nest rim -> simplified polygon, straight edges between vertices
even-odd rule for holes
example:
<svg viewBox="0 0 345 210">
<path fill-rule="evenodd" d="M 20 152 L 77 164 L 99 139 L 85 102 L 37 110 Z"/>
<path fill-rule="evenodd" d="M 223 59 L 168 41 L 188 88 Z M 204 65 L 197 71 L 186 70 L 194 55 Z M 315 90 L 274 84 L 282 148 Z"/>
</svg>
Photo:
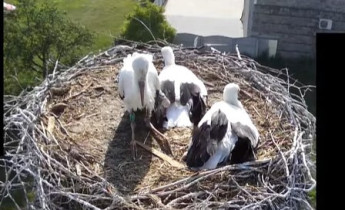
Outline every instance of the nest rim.
<svg viewBox="0 0 345 210">
<path fill-rule="evenodd" d="M 87 180 L 91 177 L 85 177 L 87 185 L 97 192 L 94 199 L 92 194 L 78 195 L 62 188 L 59 190 L 45 182 L 35 180 L 35 184 L 42 189 L 38 188 L 36 193 L 41 195 L 47 191 L 56 191 L 56 194 L 63 197 L 68 200 L 73 200 L 76 204 L 95 209 L 101 208 L 96 205 L 92 199 L 108 203 L 106 206 L 98 205 L 107 208 L 115 207 L 139 209 L 143 207 L 154 208 L 165 208 L 169 207 L 180 208 L 201 207 L 207 205 L 202 201 L 208 194 L 201 194 L 200 192 L 180 193 L 185 191 L 186 185 L 193 187 L 196 182 L 189 179 L 196 176 L 200 183 L 205 180 L 212 179 L 212 174 L 223 176 L 235 171 L 244 171 L 250 168 L 256 173 L 265 167 L 272 167 L 276 164 L 281 164 L 286 166 L 279 169 L 287 179 L 287 186 L 291 181 L 287 178 L 291 177 L 291 161 L 296 157 L 304 163 L 300 170 L 305 172 L 298 172 L 306 175 L 306 182 L 304 187 L 293 192 L 302 195 L 314 188 L 316 183 L 310 174 L 309 164 L 306 159 L 307 154 L 304 149 L 305 145 L 310 144 L 310 140 L 302 138 L 304 133 L 309 133 L 315 136 L 315 120 L 305 107 L 298 104 L 303 104 L 303 100 L 297 104 L 294 110 L 284 107 L 284 102 L 279 105 L 284 108 L 287 115 L 291 114 L 290 119 L 295 125 L 292 130 L 291 141 L 291 147 L 282 151 L 273 137 L 272 146 L 278 148 L 277 153 L 269 158 L 239 165 L 230 165 L 208 171 L 185 177 L 175 182 L 174 188 L 172 183 L 158 187 L 146 193 L 140 193 L 132 195 L 128 198 L 121 195 L 107 180 L 100 176 L 96 175 L 98 182 Z M 37 113 L 43 113 L 49 103 L 49 99 L 47 97 L 52 85 L 70 81 L 73 79 L 97 68 L 93 68 L 97 62 L 103 65 L 111 65 L 115 63 L 121 63 L 117 53 L 121 55 L 121 51 L 126 52 L 136 50 L 142 50 L 157 54 L 160 46 L 133 42 L 128 45 L 119 45 L 99 54 L 93 58 L 87 57 L 78 62 L 75 66 L 64 72 L 59 72 L 52 78 L 47 78 L 40 87 L 35 88 L 32 92 L 19 96 L 33 99 L 34 95 L 40 92 L 42 101 L 41 105 L 37 110 L 37 106 L 31 106 L 32 110 L 36 108 Z M 244 55 L 240 60 L 238 55 L 223 55 L 215 52 L 195 53 L 195 50 L 182 49 L 176 46 L 172 45 L 175 50 L 181 54 L 177 55 L 176 62 L 179 63 L 178 57 L 187 56 L 191 57 L 196 56 L 196 61 L 207 62 L 206 58 L 211 56 L 217 61 L 228 57 L 229 61 L 223 61 L 223 65 L 231 63 L 232 71 L 247 78 L 250 82 L 244 81 L 248 83 L 252 82 L 252 74 L 255 70 L 258 75 L 270 77 L 262 73 L 259 75 L 257 68 L 266 68 L 266 72 L 274 70 L 266 67 L 264 67 Z M 263 201 L 266 197 L 260 200 L 254 192 L 248 193 L 248 189 L 232 178 L 232 184 L 238 186 L 240 197 L 247 195 L 247 202 L 240 198 L 237 198 L 238 202 L 229 202 L 222 204 L 214 199 L 208 207 L 248 207 L 268 206 L 272 205 L 276 207 L 285 204 L 280 197 L 283 195 L 296 203 L 292 205 L 300 205 L 301 203 L 309 207 L 305 197 L 301 196 L 300 200 L 296 200 L 292 192 L 282 190 L 281 193 L 271 193 L 271 196 L 276 196 L 274 200 Z M 35 117 L 36 113 L 28 113 L 15 106 L 7 105 L 13 109 L 8 109 L 7 113 L 16 112 L 21 113 L 24 120 L 33 122 L 37 121 Z M 48 160 L 52 161 L 48 151 L 41 150 L 40 145 L 32 139 L 21 139 L 29 144 L 32 149 L 33 145 Z M 54 142 L 55 138 L 39 131 L 35 128 L 37 135 L 46 136 L 41 138 L 41 143 Z M 65 171 L 66 167 L 58 167 L 61 172 L 76 180 L 81 179 L 76 177 L 75 172 Z M 177 192 L 181 194 L 168 202 L 162 202 L 168 195 Z M 48 205 L 44 199 L 35 201 L 40 207 Z M 306 125 L 302 125 L 303 120 L 298 119 L 298 114 L 309 120 Z M 265 86 L 261 87 L 256 84 L 255 88 L 260 89 L 263 93 Z M 190 202 L 186 207 L 180 204 L 187 201 Z M 8 125 L 14 125 L 8 116 Z M 286 102 L 294 103 L 291 98 L 287 98 Z M 163 62 L 159 60 L 160 63 L 155 63 L 157 68 Z M 113 56 L 110 60 L 106 54 Z M 37 175 L 35 172 L 31 171 L 31 175 Z M 272 100 L 272 104 L 280 102 Z M 191 202 L 194 198 L 197 202 Z M 216 86 L 215 91 L 220 89 Z M 277 98 L 284 100 L 284 97 Z M 52 199 L 47 196 L 45 199 Z M 256 94 L 260 95 L 260 90 Z M 52 204 L 51 208 L 55 208 Z"/>
</svg>

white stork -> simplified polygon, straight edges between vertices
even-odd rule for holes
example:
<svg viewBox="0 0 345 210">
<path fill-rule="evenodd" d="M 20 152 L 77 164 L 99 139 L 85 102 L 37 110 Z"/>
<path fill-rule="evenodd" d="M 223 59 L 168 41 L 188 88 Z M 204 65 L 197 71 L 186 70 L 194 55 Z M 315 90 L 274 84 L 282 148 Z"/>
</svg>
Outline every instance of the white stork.
<svg viewBox="0 0 345 210">
<path fill-rule="evenodd" d="M 167 46 L 160 49 L 165 62 L 165 66 L 159 76 L 162 91 L 169 100 L 171 104 L 166 113 L 167 120 L 163 126 L 166 128 L 173 127 L 181 127 L 192 126 L 192 122 L 196 126 L 206 111 L 207 89 L 201 80 L 189 69 L 183 66 L 175 64 L 175 57 L 172 48 Z"/>
<path fill-rule="evenodd" d="M 231 163 L 240 163 L 256 159 L 255 152 L 255 148 L 257 147 L 259 134 L 257 129 L 254 125 L 249 116 L 238 99 L 239 85 L 231 83 L 226 85 L 223 92 L 223 100 L 214 104 L 201 120 L 193 133 L 192 141 L 188 149 L 186 157 L 184 157 L 188 167 L 193 170 L 212 169 L 216 168 L 219 163 L 225 163 L 229 158 Z"/>
<path fill-rule="evenodd" d="M 146 109 L 145 122 L 148 127 L 150 127 L 150 122 L 151 114 L 155 107 L 156 96 L 162 96 L 163 100 L 160 101 L 160 105 L 162 105 L 167 108 L 170 104 L 166 97 L 164 101 L 164 96 L 160 91 L 160 85 L 157 71 L 155 67 L 152 62 L 153 56 L 149 54 L 145 54 L 133 53 L 133 55 L 128 55 L 123 61 L 123 66 L 119 74 L 119 80 L 118 89 L 120 97 L 124 102 L 126 108 L 130 115 L 131 128 L 132 134 L 132 138 L 131 143 L 133 156 L 135 156 L 135 141 L 135 111 L 139 110 Z"/>
</svg>

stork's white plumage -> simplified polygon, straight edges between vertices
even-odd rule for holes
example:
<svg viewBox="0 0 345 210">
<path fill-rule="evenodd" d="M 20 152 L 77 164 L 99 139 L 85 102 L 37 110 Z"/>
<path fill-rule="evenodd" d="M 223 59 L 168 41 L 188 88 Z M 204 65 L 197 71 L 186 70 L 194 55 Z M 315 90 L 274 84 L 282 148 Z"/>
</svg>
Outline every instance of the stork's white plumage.
<svg viewBox="0 0 345 210">
<path fill-rule="evenodd" d="M 167 119 L 168 120 L 163 123 L 163 127 L 169 129 L 167 128 L 178 127 L 190 127 L 193 125 L 189 117 L 189 110 L 187 105 L 183 106 L 177 103 L 172 103 L 168 108 L 166 112 L 166 117 Z"/>
<path fill-rule="evenodd" d="M 123 61 L 123 67 L 120 72 L 119 77 L 119 82 L 118 89 L 120 96 L 124 98 L 124 101 L 127 111 L 136 111 L 137 109 L 141 109 L 146 108 L 152 111 L 154 107 L 155 98 L 156 90 L 160 90 L 160 85 L 157 71 L 155 67 L 152 62 L 154 56 L 147 54 L 132 53 L 133 55 L 129 54 Z M 141 90 L 143 94 L 143 102 L 141 99 L 141 94 Z"/>
<path fill-rule="evenodd" d="M 178 101 L 180 100 L 180 85 L 183 83 L 192 83 L 197 85 L 200 89 L 200 95 L 206 100 L 207 95 L 207 91 L 206 87 L 202 81 L 190 70 L 184 66 L 175 64 L 175 57 L 172 48 L 168 46 L 161 48 L 161 52 L 163 56 L 165 62 L 165 66 L 161 72 L 159 76 L 160 81 L 176 81 L 175 88 L 175 100 Z"/>
<path fill-rule="evenodd" d="M 210 169 L 216 168 L 218 164 L 226 162 L 230 158 L 230 163 L 240 163 L 255 159 L 254 149 L 257 147 L 259 134 L 257 129 L 254 125 L 249 116 L 238 99 L 239 85 L 232 83 L 225 86 L 223 94 L 223 101 L 215 103 L 200 121 L 193 135 L 191 143 L 188 149 L 187 156 L 185 157 L 188 167 L 195 170 Z"/>
<path fill-rule="evenodd" d="M 134 148 L 135 144 L 134 141 L 135 137 L 134 129 L 135 131 L 135 116 L 134 112 L 138 110 L 146 109 L 145 123 L 149 126 L 150 122 L 151 113 L 155 106 L 155 96 L 159 93 L 160 89 L 160 85 L 157 71 L 155 67 L 152 62 L 154 56 L 147 54 L 132 53 L 132 55 L 128 55 L 123 61 L 123 66 L 119 74 L 119 80 L 118 89 L 120 97 L 122 98 L 125 104 L 126 109 L 130 113 L 130 117 L 132 132 L 132 139 L 131 143 Z M 163 103 L 167 106 L 170 104 Z"/>
<path fill-rule="evenodd" d="M 206 109 L 207 90 L 204 84 L 192 71 L 185 67 L 180 65 L 175 64 L 175 58 L 173 51 L 171 47 L 167 46 L 162 48 L 161 51 L 165 62 L 165 66 L 161 72 L 159 76 L 161 87 L 162 92 L 167 96 L 170 101 L 171 105 L 168 109 L 167 112 L 168 123 L 164 123 L 166 128 L 178 126 L 179 127 L 191 126 L 193 122 L 196 126 L 197 124 L 205 113 Z M 184 117 L 185 115 L 190 116 L 189 119 Z"/>
</svg>

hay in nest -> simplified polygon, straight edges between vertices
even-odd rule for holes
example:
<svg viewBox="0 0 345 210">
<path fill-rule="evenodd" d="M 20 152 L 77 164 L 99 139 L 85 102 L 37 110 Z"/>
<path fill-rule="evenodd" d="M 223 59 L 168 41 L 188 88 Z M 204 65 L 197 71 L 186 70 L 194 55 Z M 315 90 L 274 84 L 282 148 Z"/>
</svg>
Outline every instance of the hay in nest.
<svg viewBox="0 0 345 210">
<path fill-rule="evenodd" d="M 17 97 L 6 95 L 4 106 L 4 119 L 7 157 L 1 162 L 8 172 L 15 171 L 18 175 L 2 184 L 2 195 L 11 198 L 10 190 L 17 187 L 26 187 L 27 183 L 26 177 L 30 177 L 34 187 L 35 197 L 33 203 L 27 199 L 28 207 L 42 209 L 110 209 L 233 208 L 237 209 L 245 208 L 281 209 L 285 207 L 296 209 L 302 206 L 311 208 L 307 199 L 307 192 L 315 188 L 316 183 L 311 174 L 314 165 L 309 159 L 312 141 L 315 136 L 315 117 L 308 112 L 303 96 L 309 87 L 301 85 L 287 74 L 287 70 L 277 70 L 266 67 L 245 56 L 199 51 L 195 49 L 182 49 L 174 45 L 177 63 L 187 66 L 205 82 L 209 93 L 209 106 L 221 99 L 224 86 L 230 82 L 238 83 L 241 89 L 239 97 L 260 132 L 260 139 L 257 161 L 234 165 L 228 165 L 212 170 L 195 173 L 185 168 L 178 169 L 138 146 L 139 159 L 133 162 L 130 150 L 130 126 L 127 114 L 117 92 L 117 75 L 122 65 L 122 59 L 128 54 L 136 51 L 153 53 L 155 65 L 160 72 L 164 64 L 160 52 L 161 45 L 129 42 L 125 45 L 118 45 L 95 56 L 87 56 L 66 71 L 54 71 L 43 83 L 30 92 L 23 93 Z M 191 129 L 172 129 L 163 134 L 169 139 L 175 161 L 179 161 L 185 151 L 190 140 Z M 139 124 L 142 117 L 138 116 L 137 139 L 152 148 L 159 148 L 147 129 Z M 291 89 L 299 90 L 300 94 L 292 94 Z"/>
</svg>

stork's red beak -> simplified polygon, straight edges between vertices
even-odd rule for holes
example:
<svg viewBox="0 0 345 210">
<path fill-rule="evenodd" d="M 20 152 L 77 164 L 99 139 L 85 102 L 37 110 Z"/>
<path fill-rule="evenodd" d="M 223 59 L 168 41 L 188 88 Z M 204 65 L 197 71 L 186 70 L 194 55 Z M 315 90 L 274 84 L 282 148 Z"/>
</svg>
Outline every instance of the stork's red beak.
<svg viewBox="0 0 345 210">
<path fill-rule="evenodd" d="M 144 93 L 145 85 L 145 81 L 140 81 L 138 82 L 140 91 L 141 103 L 143 107 L 144 105 Z"/>
</svg>

